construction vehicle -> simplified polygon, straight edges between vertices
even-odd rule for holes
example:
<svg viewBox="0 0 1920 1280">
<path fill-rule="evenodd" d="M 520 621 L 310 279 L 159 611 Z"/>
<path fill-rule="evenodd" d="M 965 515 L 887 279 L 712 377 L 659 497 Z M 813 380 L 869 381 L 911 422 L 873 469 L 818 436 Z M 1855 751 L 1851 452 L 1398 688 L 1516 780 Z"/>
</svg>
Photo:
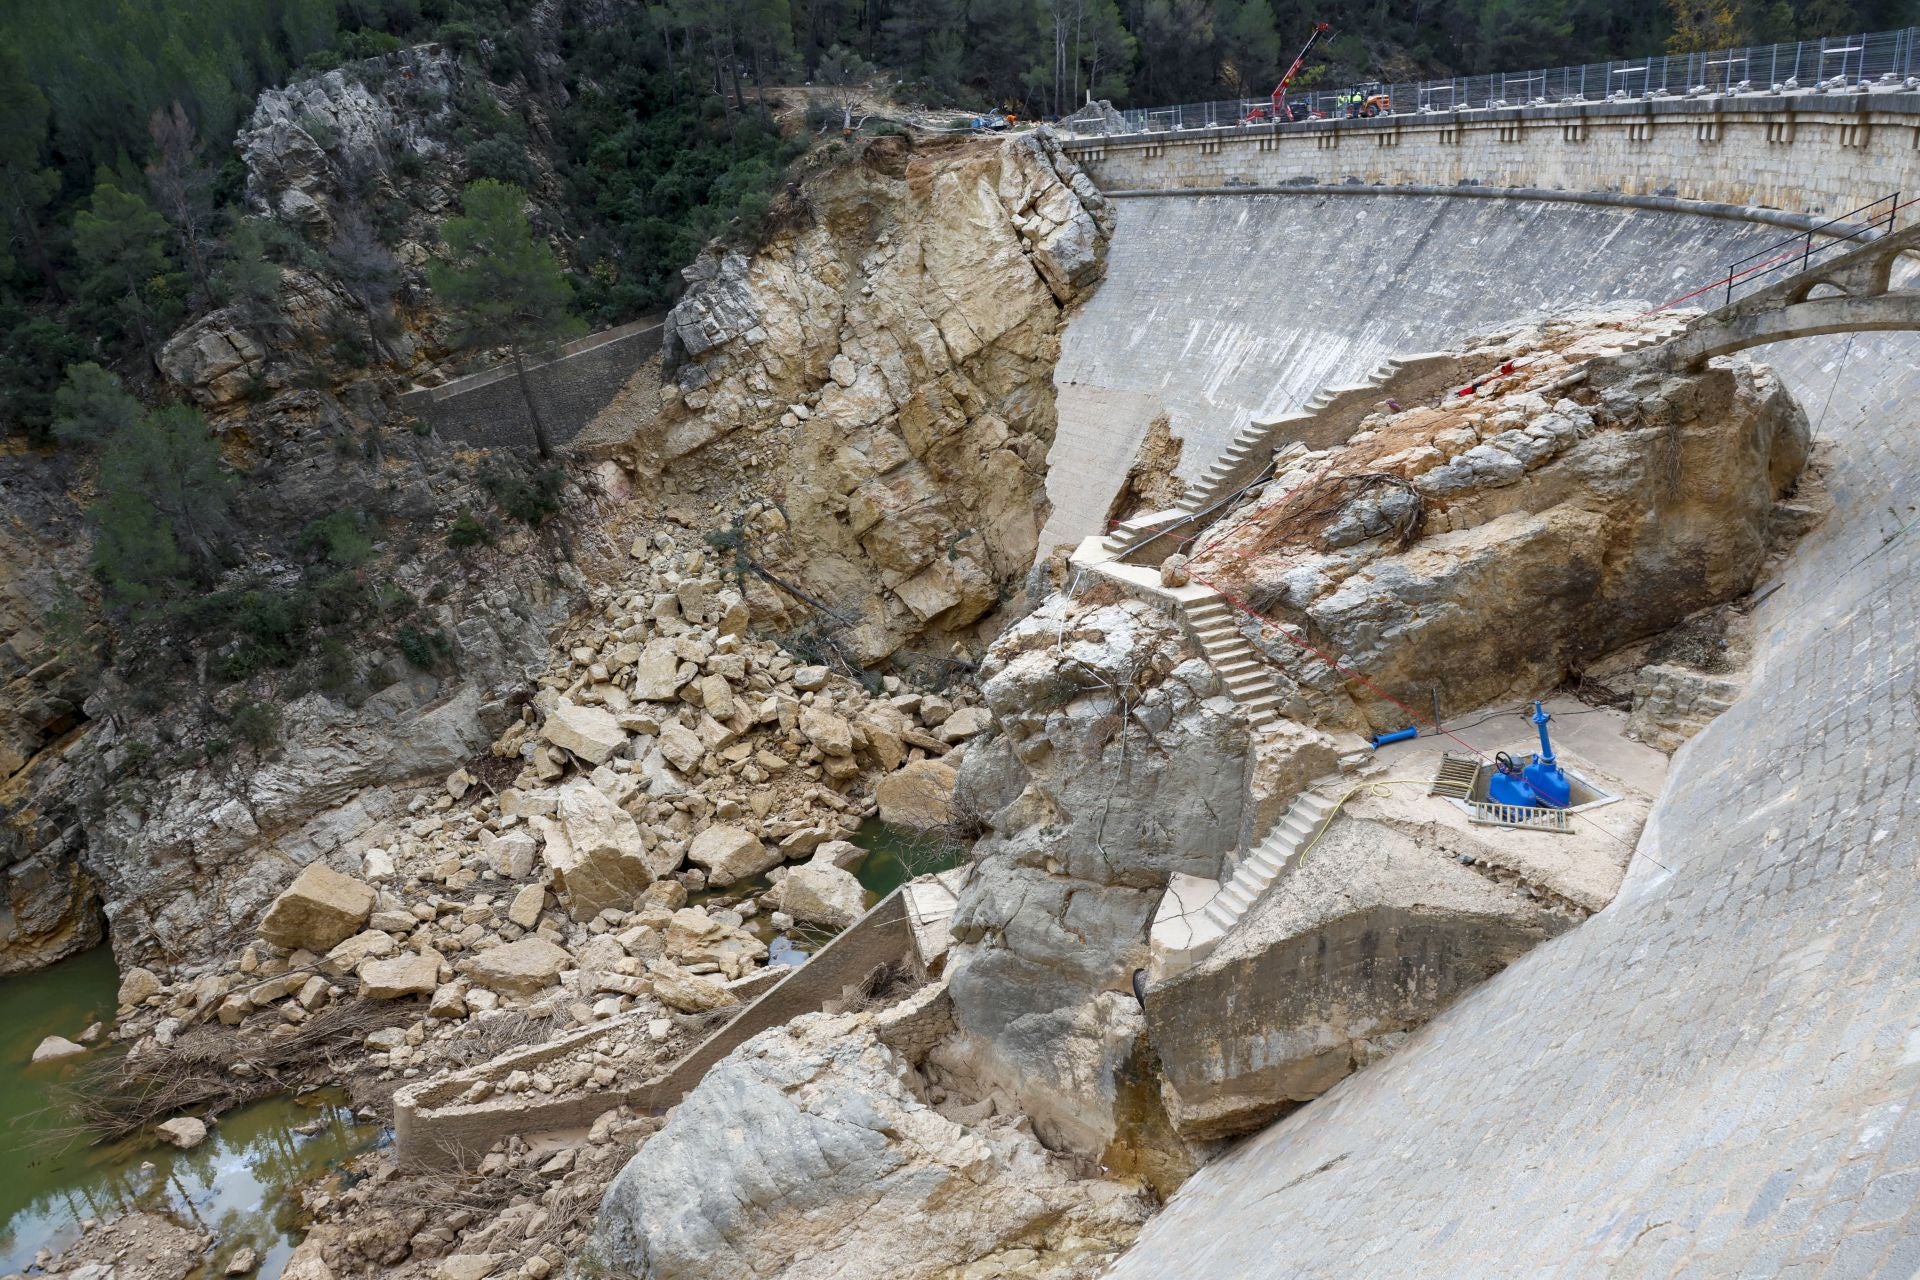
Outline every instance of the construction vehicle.
<svg viewBox="0 0 1920 1280">
<path fill-rule="evenodd" d="M 1307 57 L 1313 47 L 1332 28 L 1328 22 L 1316 23 L 1308 40 L 1272 92 L 1269 105 L 1253 107 L 1242 119 L 1242 125 L 1267 122 L 1292 122 L 1312 118 L 1313 114 L 1307 104 L 1290 104 L 1286 98 L 1286 90 L 1302 68 Z"/>
<path fill-rule="evenodd" d="M 1372 118 L 1393 112 L 1391 96 L 1377 83 L 1354 88 L 1342 95 L 1341 105 L 1346 118 Z"/>
</svg>

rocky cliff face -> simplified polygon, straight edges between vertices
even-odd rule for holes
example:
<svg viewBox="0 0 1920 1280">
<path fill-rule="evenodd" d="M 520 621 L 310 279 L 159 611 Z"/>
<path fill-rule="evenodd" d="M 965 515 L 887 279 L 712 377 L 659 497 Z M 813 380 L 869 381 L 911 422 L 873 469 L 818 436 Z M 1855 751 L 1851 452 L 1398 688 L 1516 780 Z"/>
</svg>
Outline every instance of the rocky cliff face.
<svg viewBox="0 0 1920 1280">
<path fill-rule="evenodd" d="M 950 970 L 959 1034 L 933 1056 L 941 1069 L 1003 1091 L 1033 1118 L 1041 1137 L 1059 1146 L 1099 1158 L 1150 1117 L 1121 1115 L 1131 1103 L 1122 1098 L 1143 1024 L 1131 988 L 1132 971 L 1146 964 L 1146 926 L 1171 874 L 1211 875 L 1241 839 L 1253 771 L 1247 724 L 1214 673 L 1169 618 L 1136 601 L 1078 603 L 1057 595 L 998 640 L 981 674 L 999 733 L 973 747 L 961 771 L 956 801 L 966 819 L 986 828 L 975 850 L 975 872 L 955 912 Z"/>
<path fill-rule="evenodd" d="M 1061 1280 L 1096 1274 L 1131 1240 L 1145 1216 L 1146 1203 L 1133 1189 L 1117 1183 L 1073 1178 L 1070 1166 L 1041 1147 L 1019 1119 L 958 1102 L 935 1106 L 911 1059 L 888 1043 L 895 1018 L 889 1013 L 807 1016 L 757 1037 L 716 1067 L 621 1173 L 609 1190 L 599 1215 L 594 1261 L 645 1280 L 704 1280 L 717 1274 L 784 1277 L 788 1280 L 919 1280 L 992 1277 Z"/>
<path fill-rule="evenodd" d="M 1065 314 L 1100 277 L 1112 219 L 1104 199 L 1044 134 L 1000 142 L 915 142 L 903 137 L 876 138 L 856 156 L 807 178 L 776 214 L 778 228 L 751 257 L 726 253 L 689 268 L 690 292 L 668 317 L 667 382 L 633 387 L 589 432 L 628 466 L 642 491 L 665 499 L 695 491 L 728 514 L 752 497 L 772 497 L 781 521 L 754 538 L 753 553 L 783 569 L 845 616 L 841 639 L 854 661 L 871 666 L 907 646 L 940 649 L 962 642 L 1031 566 L 1044 513 L 1043 473 L 1055 426 L 1051 375 Z M 805 607 L 761 584 L 753 601 L 756 619 L 806 621 Z"/>
<path fill-rule="evenodd" d="M 1263 835 L 1306 783 L 1338 772 L 1337 731 L 1402 727 L 1407 715 L 1378 692 L 1451 713 L 1553 689 L 1583 662 L 1748 589 L 1765 556 L 1774 509 L 1805 459 L 1805 416 L 1766 370 L 1741 364 L 1667 381 L 1635 376 L 1603 360 L 1569 380 L 1569 371 L 1618 334 L 1591 334 L 1591 318 L 1505 338 L 1476 358 L 1517 368 L 1465 402 L 1405 410 L 1385 404 L 1343 445 L 1283 448 L 1276 478 L 1203 538 L 1190 568 L 1287 628 L 1242 626 L 1265 650 L 1288 697 L 1287 717 L 1254 733 L 1180 629 L 1142 602 L 1116 602 L 1123 578 L 1052 599 L 997 640 L 980 672 L 999 733 L 971 748 L 960 775 L 957 808 L 986 829 L 953 925 L 951 980 L 958 1031 L 931 1059 L 938 1068 L 1006 1090 L 1049 1142 L 1096 1157 L 1155 1133 L 1161 1119 L 1131 1086 L 1146 1048 L 1129 978 L 1146 963 L 1147 924 L 1172 874 L 1217 878 L 1223 855 Z M 1420 898 L 1374 914 L 1384 933 L 1309 922 L 1294 940 L 1308 957 L 1336 948 L 1456 956 L 1451 981 L 1406 1002 L 1397 991 L 1355 989 L 1346 1006 L 1394 1008 L 1372 1022 L 1401 1031 L 1424 1020 L 1442 1000 L 1608 900 L 1618 867 L 1604 892 L 1564 918 L 1543 913 L 1530 892 L 1466 882 L 1457 927 L 1438 927 Z M 1335 875 L 1325 919 L 1351 922 L 1370 893 L 1359 878 L 1344 888 Z M 1251 1054 L 1285 1058 L 1270 1026 L 1247 1029 Z M 1411 839 L 1443 874 L 1464 873 L 1425 832 Z M 1146 1163 L 1177 1171 L 1182 1146 L 1165 1139 Z M 1184 1116 L 1179 1131 L 1199 1140 L 1232 1131 Z M 1372 1051 L 1338 1054 L 1338 1077 Z M 1193 1012 L 1194 1037 L 1205 1040 L 1210 1013 Z"/>
<path fill-rule="evenodd" d="M 31 453 L 0 457 L 0 506 L 7 512 L 0 524 L 0 975 L 39 967 L 98 943 L 102 934 L 93 881 L 77 864 L 84 837 L 70 818 L 45 816 L 29 802 L 40 776 L 57 762 L 84 726 L 87 681 L 62 652 L 72 599 L 60 586 L 85 572 L 79 512 L 45 462 Z"/>
<path fill-rule="evenodd" d="M 1688 378 L 1641 371 L 1633 364 L 1596 359 L 1563 388 L 1553 389 L 1595 322 L 1587 316 L 1508 338 L 1473 354 L 1484 367 L 1517 360 L 1516 372 L 1462 401 L 1372 415 L 1344 445 L 1314 452 L 1296 444 L 1281 453 L 1276 476 L 1257 497 L 1200 539 L 1192 570 L 1291 629 L 1291 636 L 1241 618 L 1242 628 L 1271 656 L 1295 717 L 1367 732 L 1403 728 L 1407 712 L 1329 666 L 1329 658 L 1425 711 L 1435 700 L 1443 716 L 1551 688 L 1569 671 L 1750 589 L 1767 554 L 1776 508 L 1807 459 L 1807 417 L 1769 369 L 1725 362 Z"/>
</svg>

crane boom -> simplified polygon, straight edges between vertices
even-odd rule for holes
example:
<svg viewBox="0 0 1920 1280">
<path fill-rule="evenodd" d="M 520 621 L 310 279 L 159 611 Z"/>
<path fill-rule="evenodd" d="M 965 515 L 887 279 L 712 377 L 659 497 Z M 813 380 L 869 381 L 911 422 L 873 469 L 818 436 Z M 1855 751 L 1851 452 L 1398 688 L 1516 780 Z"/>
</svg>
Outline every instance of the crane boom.
<svg viewBox="0 0 1920 1280">
<path fill-rule="evenodd" d="M 1285 119 L 1284 107 L 1287 87 L 1299 72 L 1311 50 L 1320 38 L 1330 30 L 1330 23 L 1321 22 L 1316 24 L 1308 40 L 1287 70 L 1272 93 L 1273 112 L 1276 119 Z"/>
</svg>

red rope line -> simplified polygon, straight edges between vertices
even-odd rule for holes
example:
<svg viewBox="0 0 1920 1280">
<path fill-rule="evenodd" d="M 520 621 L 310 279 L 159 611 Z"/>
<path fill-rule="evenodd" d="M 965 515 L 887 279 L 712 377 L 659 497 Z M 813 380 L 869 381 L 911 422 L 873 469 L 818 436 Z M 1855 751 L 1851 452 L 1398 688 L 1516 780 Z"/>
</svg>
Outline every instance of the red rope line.
<svg viewBox="0 0 1920 1280">
<path fill-rule="evenodd" d="M 1273 629 L 1298 648 L 1306 651 L 1349 678 L 1357 681 L 1405 712 L 1415 724 L 1429 723 L 1437 733 L 1452 739 L 1480 759 L 1489 760 L 1489 756 L 1430 717 L 1423 718 L 1408 705 L 1376 684 L 1361 673 L 1343 665 L 1318 647 L 1290 632 L 1216 584 L 1193 572 L 1189 566 L 1188 577 L 1212 590 L 1233 608 L 1254 619 L 1264 630 Z"/>
</svg>

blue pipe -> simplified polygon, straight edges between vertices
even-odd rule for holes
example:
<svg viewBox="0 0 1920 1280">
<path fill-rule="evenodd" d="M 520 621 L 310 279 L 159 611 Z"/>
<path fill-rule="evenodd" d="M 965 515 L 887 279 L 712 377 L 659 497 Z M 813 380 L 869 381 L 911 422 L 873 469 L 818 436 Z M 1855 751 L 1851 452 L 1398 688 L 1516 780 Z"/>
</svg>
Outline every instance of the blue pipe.
<svg viewBox="0 0 1920 1280">
<path fill-rule="evenodd" d="M 1390 733 L 1385 733 L 1374 736 L 1370 741 L 1372 746 L 1376 750 L 1382 746 L 1396 742 L 1414 739 L 1418 734 L 1418 726 L 1411 726 L 1404 729 Z"/>
<path fill-rule="evenodd" d="M 1551 766 L 1557 762 L 1552 749 L 1546 726 L 1551 718 L 1545 711 L 1541 700 L 1535 700 L 1535 711 L 1531 719 L 1537 727 L 1542 749 L 1539 762 Z"/>
</svg>

